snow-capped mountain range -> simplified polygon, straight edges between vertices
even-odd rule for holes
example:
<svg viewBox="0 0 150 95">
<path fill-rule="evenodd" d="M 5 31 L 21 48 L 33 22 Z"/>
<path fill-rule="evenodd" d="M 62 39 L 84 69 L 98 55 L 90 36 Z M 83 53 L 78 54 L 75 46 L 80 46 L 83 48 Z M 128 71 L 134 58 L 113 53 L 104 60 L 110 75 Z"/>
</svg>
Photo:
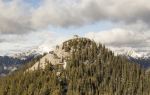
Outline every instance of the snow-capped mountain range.
<svg viewBox="0 0 150 95">
<path fill-rule="evenodd" d="M 40 45 L 42 46 L 31 48 L 33 49 L 26 50 L 18 53 L 14 53 L 5 55 L 5 56 L 9 56 L 14 58 L 18 58 L 24 60 L 27 56 L 31 56 L 35 55 L 33 56 L 40 55 L 44 55 L 42 54 L 47 53 L 53 50 L 54 47 L 52 47 L 45 45 Z M 118 48 L 110 47 L 110 51 L 111 50 L 113 51 L 115 55 L 123 55 L 129 57 L 131 57 L 137 59 L 149 59 L 150 57 L 150 53 L 146 52 L 139 52 L 138 50 L 131 48 L 125 48 L 127 47 L 123 48 Z"/>
<path fill-rule="evenodd" d="M 7 56 L 20 59 L 23 60 L 27 59 L 26 58 L 26 57 L 31 56 L 35 56 L 35 57 L 39 55 L 44 55 L 42 54 L 47 53 L 53 49 L 44 45 L 40 45 L 42 46 L 32 48 L 32 49 L 27 50 L 20 52 L 16 53 L 18 52 L 8 54 L 4 56 Z"/>
<path fill-rule="evenodd" d="M 134 50 L 125 50 L 127 51 L 122 51 L 122 53 L 118 52 L 118 54 L 122 54 L 128 56 L 138 59 L 138 58 L 142 58 L 146 59 L 150 57 L 148 53 L 141 52 L 137 52 Z"/>
<path fill-rule="evenodd" d="M 38 56 L 42 55 L 46 53 L 49 53 L 54 50 L 55 47 L 56 49 L 56 44 L 55 46 L 41 45 L 37 47 L 34 47 L 28 50 L 24 50 L 19 52 L 12 53 L 2 56 L 0 56 L 1 60 L 0 61 L 0 65 L 2 65 L 1 68 L 2 66 L 2 71 L 5 70 L 3 71 L 9 70 L 9 71 L 14 70 L 14 68 L 18 68 L 25 63 L 28 62 L 34 58 L 36 58 Z M 149 68 L 150 66 L 150 53 L 146 52 L 140 52 L 137 50 L 133 48 L 120 48 L 108 47 L 109 49 L 113 51 L 115 55 L 121 55 L 125 56 L 131 61 L 135 63 L 137 63 L 141 65 L 141 66 L 145 68 Z M 10 70 L 8 69 L 10 68 Z M 12 64 L 9 64 L 10 63 Z"/>
<path fill-rule="evenodd" d="M 150 68 L 150 53 L 148 52 L 139 52 L 139 50 L 131 48 L 118 48 L 120 49 L 116 48 L 112 48 L 114 49 L 110 49 L 114 52 L 115 55 L 121 55 L 126 56 L 128 60 L 132 62 L 137 63 L 142 67 L 147 68 L 145 69 Z"/>
<path fill-rule="evenodd" d="M 113 51 L 115 55 L 125 55 L 125 56 L 134 58 L 139 59 L 140 58 L 145 59 L 150 58 L 150 52 L 142 52 L 136 49 L 130 47 L 130 48 L 125 47 L 121 48 L 118 48 L 110 47 L 110 51 L 111 49 Z"/>
<path fill-rule="evenodd" d="M 111 49 L 114 53 L 116 55 L 121 55 L 125 56 L 130 60 L 128 61 L 132 61 L 132 62 L 140 64 L 141 66 L 145 68 L 149 68 L 150 66 L 150 53 L 146 52 L 139 52 L 138 50 L 131 48 L 120 48 L 119 50 L 117 49 Z M 39 48 L 35 48 L 31 50 L 27 51 L 23 53 L 17 54 L 14 56 L 13 57 L 24 59 L 28 56 L 34 56 L 43 55 L 44 53 L 48 53 L 53 50 L 53 49 L 46 46 L 47 45 L 43 45 L 41 46 L 37 47 Z"/>
<path fill-rule="evenodd" d="M 16 70 L 22 66 L 29 62 L 33 59 L 38 57 L 39 56 L 43 55 L 44 53 L 48 53 L 51 49 L 44 45 L 41 45 L 41 46 L 33 48 L 29 50 L 21 51 L 17 53 L 17 52 L 4 55 L 1 55 L 0 58 L 0 76 L 4 76 Z"/>
</svg>

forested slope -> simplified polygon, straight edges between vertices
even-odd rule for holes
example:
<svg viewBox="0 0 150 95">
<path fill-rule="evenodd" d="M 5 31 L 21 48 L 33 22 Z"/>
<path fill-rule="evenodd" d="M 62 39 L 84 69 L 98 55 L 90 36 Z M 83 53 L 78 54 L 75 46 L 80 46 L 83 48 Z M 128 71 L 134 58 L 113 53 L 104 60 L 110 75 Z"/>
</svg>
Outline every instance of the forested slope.
<svg viewBox="0 0 150 95">
<path fill-rule="evenodd" d="M 53 65 L 48 61 L 44 61 L 48 64 L 47 66 L 44 70 L 39 68 L 40 69 L 30 72 L 25 72 L 25 68 L 24 70 L 20 70 L 6 77 L 0 79 L 0 95 L 150 95 L 150 74 L 147 72 L 146 74 L 144 69 L 140 68 L 140 66 L 136 64 L 130 62 L 124 57 L 118 56 L 114 56 L 114 54 L 104 46 L 100 44 L 96 44 L 95 42 L 85 38 L 75 38 L 77 39 L 72 39 L 63 43 L 63 47 L 61 48 L 65 50 L 65 52 L 70 52 L 71 56 L 67 58 L 67 66 L 65 70 L 61 65 Z"/>
</svg>

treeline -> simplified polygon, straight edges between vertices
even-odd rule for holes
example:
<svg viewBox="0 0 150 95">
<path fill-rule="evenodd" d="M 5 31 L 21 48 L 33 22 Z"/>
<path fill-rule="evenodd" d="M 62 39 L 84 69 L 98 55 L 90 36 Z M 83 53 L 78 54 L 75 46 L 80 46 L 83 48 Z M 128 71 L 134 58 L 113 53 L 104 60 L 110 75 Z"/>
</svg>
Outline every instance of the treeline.
<svg viewBox="0 0 150 95">
<path fill-rule="evenodd" d="M 68 68 L 64 69 L 60 66 L 53 66 L 50 62 L 46 61 L 48 65 L 47 66 L 45 70 L 41 70 L 39 67 L 39 70 L 31 72 L 24 72 L 24 70 L 21 70 L 14 73 L 15 74 L 0 79 L 0 95 L 150 95 L 150 74 L 143 69 L 137 64 L 133 63 L 130 63 L 125 57 L 119 56 L 114 56 L 114 54 L 104 46 L 100 44 L 96 44 L 95 42 L 85 38 L 76 38 L 78 39 L 73 39 L 63 43 L 63 48 L 67 52 L 71 52 L 71 56 L 67 60 L 67 67 Z"/>
</svg>

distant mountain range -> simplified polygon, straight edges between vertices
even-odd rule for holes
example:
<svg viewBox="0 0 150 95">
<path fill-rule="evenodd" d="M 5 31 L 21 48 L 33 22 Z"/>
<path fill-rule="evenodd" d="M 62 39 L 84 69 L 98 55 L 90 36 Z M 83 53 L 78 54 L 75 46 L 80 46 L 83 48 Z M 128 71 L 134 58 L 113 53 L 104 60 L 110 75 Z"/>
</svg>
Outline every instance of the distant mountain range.
<svg viewBox="0 0 150 95">
<path fill-rule="evenodd" d="M 141 67 L 145 68 L 146 69 L 150 68 L 150 58 L 140 58 L 128 57 L 129 60 L 135 63 L 137 63 L 141 65 Z"/>
<path fill-rule="evenodd" d="M 126 56 L 131 62 L 137 63 L 141 65 L 141 67 L 146 68 L 144 69 L 150 68 L 150 57 L 148 53 L 147 54 L 145 53 L 139 53 L 132 49 L 133 50 L 127 50 L 129 49 L 122 51 L 117 52 L 119 51 L 116 51 L 114 52 L 120 55 Z"/>
<path fill-rule="evenodd" d="M 33 59 L 43 54 L 41 53 L 40 53 L 34 50 L 31 51 L 33 52 L 30 51 L 16 54 L 12 55 L 4 56 L 0 56 L 0 76 L 4 76 L 16 70 L 32 60 Z"/>
<path fill-rule="evenodd" d="M 43 45 L 40 46 L 35 48 L 34 48 L 30 50 L 25 51 L 13 54 L 10 54 L 12 53 L 2 56 L 0 56 L 0 76 L 5 76 L 7 74 L 11 73 L 11 72 L 16 70 L 26 63 L 30 62 L 31 60 L 39 56 L 45 54 L 43 53 L 48 53 L 50 50 L 51 49 Z"/>
</svg>

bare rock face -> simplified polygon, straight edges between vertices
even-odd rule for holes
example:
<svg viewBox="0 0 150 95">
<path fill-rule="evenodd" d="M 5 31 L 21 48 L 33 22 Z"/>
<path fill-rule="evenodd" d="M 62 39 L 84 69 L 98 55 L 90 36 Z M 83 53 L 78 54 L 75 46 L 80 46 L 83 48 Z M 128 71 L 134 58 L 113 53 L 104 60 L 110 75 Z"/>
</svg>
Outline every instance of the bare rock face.
<svg viewBox="0 0 150 95">
<path fill-rule="evenodd" d="M 70 58 L 72 53 L 77 51 L 81 48 L 83 48 L 88 47 L 86 46 L 88 42 L 89 44 L 88 46 L 90 46 L 93 41 L 90 41 L 92 40 L 85 38 L 81 38 L 78 37 L 71 39 L 67 41 L 66 41 L 60 45 L 57 45 L 55 49 L 54 50 L 49 52 L 49 53 L 44 56 L 30 68 L 26 71 L 33 71 L 39 69 L 37 68 L 44 69 L 48 63 L 51 63 L 53 65 L 62 65 L 64 69 L 65 68 L 66 68 L 67 63 L 66 60 Z M 84 47 L 80 47 L 81 42 L 82 44 L 85 43 L 85 46 Z"/>
<path fill-rule="evenodd" d="M 30 68 L 27 70 L 32 71 L 39 69 L 37 68 L 44 69 L 48 63 L 51 63 L 53 65 L 64 65 L 62 66 L 66 65 L 65 62 L 66 64 L 65 59 L 66 58 L 71 54 L 69 52 L 65 52 L 65 51 L 66 50 L 62 49 L 62 45 L 58 46 L 57 45 L 54 51 L 50 51 L 49 53 L 44 56 Z"/>
</svg>

